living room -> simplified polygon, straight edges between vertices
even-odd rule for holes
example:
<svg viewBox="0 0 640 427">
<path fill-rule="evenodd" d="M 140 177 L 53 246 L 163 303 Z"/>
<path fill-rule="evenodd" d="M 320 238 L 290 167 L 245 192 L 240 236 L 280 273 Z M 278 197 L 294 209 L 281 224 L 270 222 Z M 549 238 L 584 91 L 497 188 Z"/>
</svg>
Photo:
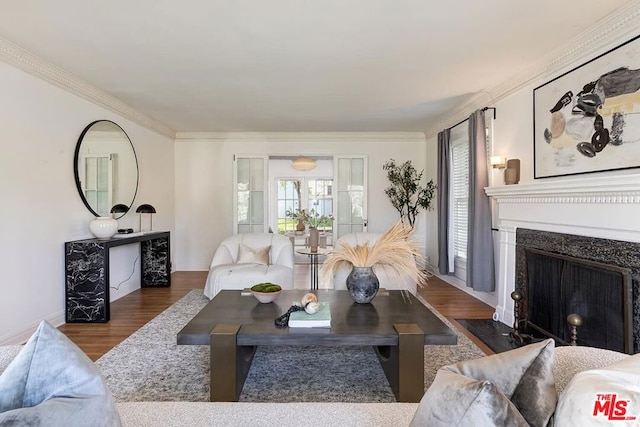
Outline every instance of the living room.
<svg viewBox="0 0 640 427">
<path fill-rule="evenodd" d="M 516 285 L 516 229 L 524 228 L 640 243 L 640 226 L 637 221 L 640 186 L 637 168 L 537 179 L 535 169 L 532 92 L 538 87 L 637 36 L 640 2 L 631 0 L 589 4 L 600 13 L 585 13 L 583 2 L 570 2 L 544 27 L 561 29 L 560 38 L 545 37 L 524 55 L 496 58 L 477 68 L 477 78 L 457 78 L 457 64 L 435 84 L 449 87 L 441 92 L 436 114 L 429 115 L 428 99 L 404 105 L 399 93 L 385 105 L 384 118 L 408 112 L 395 128 L 373 126 L 367 119 L 383 113 L 379 110 L 330 129 L 323 125 L 328 111 L 337 110 L 358 92 L 341 98 L 329 91 L 315 117 L 298 118 L 298 107 L 308 98 L 281 99 L 293 117 L 300 120 L 284 130 L 272 126 L 281 110 L 272 113 L 267 97 L 251 104 L 246 98 L 228 105 L 236 107 L 225 124 L 211 118 L 211 127 L 200 126 L 207 114 L 222 116 L 225 105 L 219 104 L 213 110 L 201 109 L 199 94 L 190 92 L 180 107 L 158 97 L 155 111 L 139 109 L 156 89 L 115 87 L 109 76 L 130 73 L 141 52 L 157 59 L 156 68 L 173 61 L 185 69 L 196 58 L 165 58 L 166 51 L 138 32 L 126 37 L 140 39 L 140 49 L 93 74 L 91 59 L 74 66 L 73 43 L 44 43 L 48 36 L 82 38 L 81 28 L 91 34 L 89 20 L 63 32 L 64 13 L 43 5 L 41 11 L 13 10 L 0 20 L 0 75 L 3 145 L 1 189 L 5 199 L 2 263 L 3 281 L 0 303 L 0 345 L 24 343 L 44 318 L 56 326 L 64 324 L 64 242 L 90 238 L 88 223 L 94 218 L 78 195 L 73 174 L 74 149 L 84 127 L 95 120 L 112 120 L 125 130 L 135 148 L 139 169 L 139 184 L 133 207 L 147 202 L 155 207 L 153 230 L 171 231 L 172 272 L 206 271 L 221 240 L 234 233 L 233 202 L 233 159 L 235 155 L 298 156 L 366 155 L 368 164 L 368 230 L 382 232 L 397 222 L 398 215 L 384 193 L 388 178 L 381 166 L 392 157 L 398 161 L 411 160 L 416 169 L 425 171 L 424 179 L 437 181 L 437 133 L 468 117 L 476 108 L 495 107 L 496 117 L 486 114 L 492 129 L 491 155 L 520 160 L 520 183 L 504 186 L 504 169 L 490 169 L 490 187 L 486 193 L 493 199 L 496 290 L 488 293 L 473 292 L 451 277 L 443 278 L 494 308 L 500 321 L 508 325 L 514 323 L 512 293 Z M 136 247 L 119 247 L 111 251 L 111 296 L 114 301 L 140 288 Z M 438 270 L 438 214 L 436 209 L 421 213 L 415 230 L 432 269 Z M 187 111 L 194 121 L 176 119 L 170 125 L 156 117 L 170 115 L 172 109 Z M 355 88 L 370 64 L 365 57 L 355 79 L 346 68 L 344 78 Z M 119 227 L 138 229 L 138 216 L 131 212 L 119 220 Z M 51 12 L 51 33 L 34 31 Z M 252 68 L 250 58 L 239 58 L 236 72 Z M 253 129 L 238 125 L 243 115 L 254 116 Z M 242 76 L 247 87 L 256 89 L 258 78 Z M 431 82 L 425 81 L 417 92 L 426 99 Z M 172 75 L 181 82 L 195 76 L 186 73 Z M 306 82 L 310 86 L 325 84 L 317 76 Z M 491 75 L 497 68 L 510 70 L 498 78 Z M 464 43 L 461 37 L 453 38 L 452 50 Z M 484 6 L 496 15 L 502 5 Z M 268 15 L 275 23 L 285 18 L 277 15 Z M 382 78 L 366 89 L 386 84 Z M 488 41 L 477 55 L 492 48 Z M 490 20 L 498 29 L 501 16 Z M 318 50 L 318 55 L 331 56 L 330 51 Z M 423 55 L 419 50 L 402 58 Z M 506 38 L 488 33 L 487 39 Z M 178 15 L 188 23 L 189 13 Z M 215 75 L 209 68 L 199 73 Z M 334 49 L 341 43 L 332 37 Z"/>
</svg>

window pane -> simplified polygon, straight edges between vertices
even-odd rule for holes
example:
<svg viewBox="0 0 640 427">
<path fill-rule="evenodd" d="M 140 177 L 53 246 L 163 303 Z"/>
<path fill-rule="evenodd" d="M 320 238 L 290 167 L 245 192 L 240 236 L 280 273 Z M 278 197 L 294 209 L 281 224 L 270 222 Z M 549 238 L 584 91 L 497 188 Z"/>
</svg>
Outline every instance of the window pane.
<svg viewBox="0 0 640 427">
<path fill-rule="evenodd" d="M 469 175 L 469 151 L 468 136 L 462 134 L 460 137 L 455 139 L 452 144 L 452 191 L 453 195 L 452 200 L 453 205 L 454 253 L 457 258 L 466 259 L 467 255 L 467 239 L 468 217 Z"/>
<path fill-rule="evenodd" d="M 247 158 L 239 158 L 237 161 L 237 181 L 239 188 L 242 183 L 247 190 L 249 185 L 250 179 L 250 172 L 251 160 Z"/>
<path fill-rule="evenodd" d="M 364 186 L 364 159 L 360 158 L 351 159 L 351 178 L 350 183 L 352 186 L 355 185 L 362 187 Z"/>
<path fill-rule="evenodd" d="M 260 158 L 251 159 L 250 168 L 251 166 L 250 174 L 251 172 L 251 190 L 262 191 L 264 190 L 264 159 Z"/>
</svg>

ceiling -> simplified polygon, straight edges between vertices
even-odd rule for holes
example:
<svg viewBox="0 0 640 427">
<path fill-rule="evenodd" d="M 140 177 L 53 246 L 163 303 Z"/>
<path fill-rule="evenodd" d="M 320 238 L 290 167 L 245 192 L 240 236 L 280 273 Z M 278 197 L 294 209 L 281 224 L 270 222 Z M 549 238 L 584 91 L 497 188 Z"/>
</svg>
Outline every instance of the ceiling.
<svg viewBox="0 0 640 427">
<path fill-rule="evenodd" d="M 482 92 L 486 92 L 522 72 L 585 31 L 630 0 L 549 0 L 525 1 L 502 0 L 429 2 L 424 0 L 234 0 L 114 0 L 108 1 L 67 0 L 41 0 L 15 1 L 0 0 L 0 36 L 95 86 L 137 110 L 176 131 L 422 131 Z"/>
</svg>

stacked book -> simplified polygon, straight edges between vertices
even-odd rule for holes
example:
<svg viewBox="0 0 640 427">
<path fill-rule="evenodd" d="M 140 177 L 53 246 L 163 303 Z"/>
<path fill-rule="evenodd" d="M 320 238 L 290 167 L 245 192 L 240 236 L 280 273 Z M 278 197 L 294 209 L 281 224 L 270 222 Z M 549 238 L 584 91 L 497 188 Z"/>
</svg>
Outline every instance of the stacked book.
<svg viewBox="0 0 640 427">
<path fill-rule="evenodd" d="M 328 302 L 319 302 L 320 308 L 315 314 L 309 314 L 304 311 L 298 311 L 291 313 L 288 324 L 290 328 L 331 328 L 331 316 L 330 307 Z"/>
</svg>

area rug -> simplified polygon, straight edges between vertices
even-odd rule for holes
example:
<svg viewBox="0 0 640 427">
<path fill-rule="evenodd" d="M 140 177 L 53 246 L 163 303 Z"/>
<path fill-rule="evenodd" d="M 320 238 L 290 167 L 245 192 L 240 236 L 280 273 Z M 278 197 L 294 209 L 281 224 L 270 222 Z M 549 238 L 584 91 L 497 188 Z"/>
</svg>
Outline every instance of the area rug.
<svg viewBox="0 0 640 427">
<path fill-rule="evenodd" d="M 141 328 L 120 344 L 96 361 L 117 401 L 209 401 L 209 348 L 205 346 L 177 346 L 176 335 L 209 301 L 200 290 L 193 290 L 188 294 Z M 270 402 L 394 402 L 395 398 L 372 347 L 272 347 L 266 346 L 258 348 L 239 401 Z M 484 356 L 483 352 L 461 333 L 457 333 L 459 342 L 454 346 L 425 346 L 425 389 L 431 384 L 439 367 L 459 361 Z M 451 328 L 456 329 L 427 303 L 422 301 Z"/>
</svg>

